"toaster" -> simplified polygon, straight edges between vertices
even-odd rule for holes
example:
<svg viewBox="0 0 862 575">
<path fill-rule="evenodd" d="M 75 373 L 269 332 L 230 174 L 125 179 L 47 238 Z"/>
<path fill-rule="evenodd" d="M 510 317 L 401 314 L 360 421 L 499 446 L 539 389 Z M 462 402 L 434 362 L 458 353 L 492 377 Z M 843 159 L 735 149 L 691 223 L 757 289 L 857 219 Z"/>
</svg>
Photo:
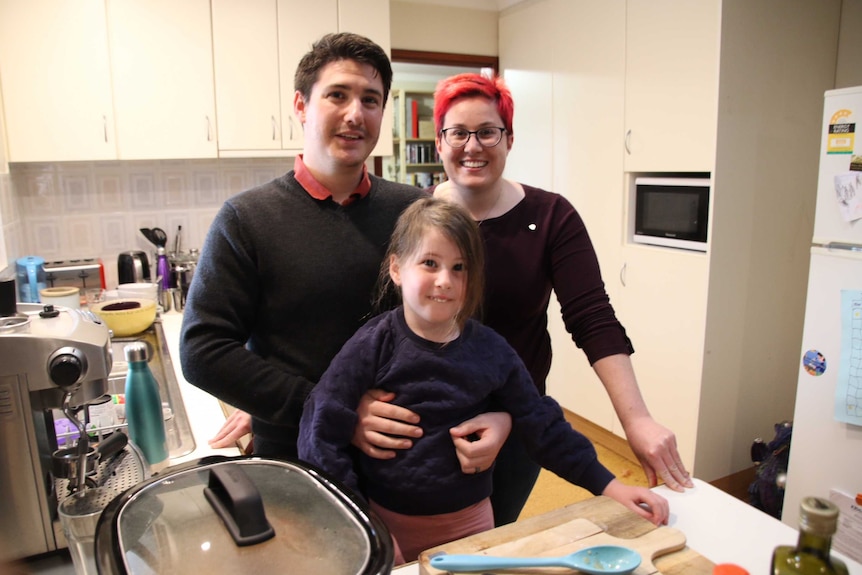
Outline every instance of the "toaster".
<svg viewBox="0 0 862 575">
<path fill-rule="evenodd" d="M 104 267 L 100 258 L 83 258 L 55 261 L 46 261 L 44 265 L 47 287 L 73 286 L 80 289 L 100 287 L 106 290 Z"/>
</svg>

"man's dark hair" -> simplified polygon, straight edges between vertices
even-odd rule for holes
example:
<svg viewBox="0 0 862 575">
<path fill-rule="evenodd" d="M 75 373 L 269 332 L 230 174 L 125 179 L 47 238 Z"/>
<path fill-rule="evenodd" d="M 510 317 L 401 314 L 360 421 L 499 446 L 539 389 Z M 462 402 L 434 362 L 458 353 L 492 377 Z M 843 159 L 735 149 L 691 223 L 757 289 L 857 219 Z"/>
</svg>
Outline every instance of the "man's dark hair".
<svg viewBox="0 0 862 575">
<path fill-rule="evenodd" d="M 378 45 L 366 37 L 351 33 L 329 33 L 314 43 L 311 50 L 303 56 L 297 67 L 294 80 L 294 86 L 302 95 L 306 102 L 310 97 L 313 86 L 318 79 L 319 70 L 331 62 L 342 60 L 350 60 L 369 65 L 376 70 L 380 77 L 383 85 L 383 101 L 385 106 L 390 91 L 393 74 L 390 61 L 384 50 Z"/>
</svg>

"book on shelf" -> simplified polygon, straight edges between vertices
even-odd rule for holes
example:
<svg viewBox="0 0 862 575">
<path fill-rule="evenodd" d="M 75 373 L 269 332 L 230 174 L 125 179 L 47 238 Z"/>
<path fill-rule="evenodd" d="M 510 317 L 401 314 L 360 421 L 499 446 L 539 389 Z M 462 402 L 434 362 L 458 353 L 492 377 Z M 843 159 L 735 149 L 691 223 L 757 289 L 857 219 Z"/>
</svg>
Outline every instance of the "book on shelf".
<svg viewBox="0 0 862 575">
<path fill-rule="evenodd" d="M 434 143 L 427 142 L 427 143 L 408 143 L 405 148 L 406 156 L 406 160 L 408 164 L 437 164 L 441 163 Z"/>
<path fill-rule="evenodd" d="M 416 99 L 410 99 L 411 107 L 411 126 L 410 126 L 412 138 L 419 138 L 419 108 L 418 110 L 419 103 Z"/>
<path fill-rule="evenodd" d="M 406 183 L 422 188 L 425 188 L 442 183 L 447 179 L 445 172 L 441 171 L 434 172 L 416 172 L 407 174 Z"/>
</svg>

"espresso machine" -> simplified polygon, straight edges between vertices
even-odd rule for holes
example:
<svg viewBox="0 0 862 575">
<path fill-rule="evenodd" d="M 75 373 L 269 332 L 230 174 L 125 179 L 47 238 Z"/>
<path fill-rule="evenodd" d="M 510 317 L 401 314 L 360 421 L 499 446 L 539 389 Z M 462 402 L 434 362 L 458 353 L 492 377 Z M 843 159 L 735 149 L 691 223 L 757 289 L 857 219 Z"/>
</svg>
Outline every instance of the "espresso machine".
<svg viewBox="0 0 862 575">
<path fill-rule="evenodd" d="M 16 315 L 0 317 L 0 518 L 0 563 L 52 551 L 66 546 L 57 513 L 57 503 L 76 489 L 84 488 L 94 460 L 92 443 L 81 427 L 77 438 L 64 442 L 55 429 L 55 419 L 61 413 L 80 421 L 88 405 L 104 400 L 113 363 L 109 329 L 89 311 L 18 302 Z M 62 494 L 57 488 L 61 478 L 64 486 Z"/>
</svg>

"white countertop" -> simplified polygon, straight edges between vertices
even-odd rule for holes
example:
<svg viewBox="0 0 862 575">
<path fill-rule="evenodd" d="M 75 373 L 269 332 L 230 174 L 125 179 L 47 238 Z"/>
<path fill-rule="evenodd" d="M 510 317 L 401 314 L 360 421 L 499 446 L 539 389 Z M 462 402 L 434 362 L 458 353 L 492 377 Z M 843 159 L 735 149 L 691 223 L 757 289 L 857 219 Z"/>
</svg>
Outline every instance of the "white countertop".
<svg viewBox="0 0 862 575">
<path fill-rule="evenodd" d="M 689 547 L 716 564 L 731 563 L 744 567 L 751 575 L 769 574 L 773 549 L 779 545 L 794 545 L 797 540 L 797 531 L 778 520 L 754 508 L 701 480 L 695 479 L 695 487 L 683 493 L 674 492 L 661 485 L 654 490 L 669 500 L 671 513 L 668 525 L 684 532 Z M 851 575 L 862 575 L 862 565 L 833 550 L 834 555 L 839 557 L 847 563 Z M 418 575 L 419 569 L 415 562 L 393 570 L 396 575 Z"/>
<path fill-rule="evenodd" d="M 171 465 L 185 462 L 216 454 L 228 456 L 239 455 L 241 451 L 237 448 L 212 449 L 207 443 L 219 430 L 226 419 L 218 400 L 210 394 L 186 381 L 182 373 L 179 356 L 179 339 L 183 314 L 172 311 L 161 315 L 162 325 L 174 369 L 195 442 L 195 450 L 187 455 L 169 460 Z"/>
<path fill-rule="evenodd" d="M 751 575 L 768 574 L 773 549 L 779 545 L 793 545 L 797 539 L 797 531 L 772 517 L 746 504 L 701 480 L 695 479 L 695 488 L 677 494 L 663 486 L 654 489 L 669 500 L 671 513 L 668 525 L 684 532 L 688 546 L 714 563 L 734 563 L 747 569 Z M 178 349 L 182 315 L 174 311 L 162 315 L 162 323 L 197 448 L 188 455 L 171 460 L 172 465 L 214 454 L 230 456 L 239 454 L 238 448 L 212 449 L 206 443 L 221 427 L 225 419 L 217 398 L 186 382 L 181 372 Z M 44 568 L 37 562 L 32 565 L 32 573 L 43 575 L 73 575 L 72 561 L 47 561 Z M 412 563 L 393 570 L 396 575 L 419 575 L 418 564 Z M 851 575 L 862 575 L 862 565 L 832 551 L 847 563 Z"/>
</svg>

